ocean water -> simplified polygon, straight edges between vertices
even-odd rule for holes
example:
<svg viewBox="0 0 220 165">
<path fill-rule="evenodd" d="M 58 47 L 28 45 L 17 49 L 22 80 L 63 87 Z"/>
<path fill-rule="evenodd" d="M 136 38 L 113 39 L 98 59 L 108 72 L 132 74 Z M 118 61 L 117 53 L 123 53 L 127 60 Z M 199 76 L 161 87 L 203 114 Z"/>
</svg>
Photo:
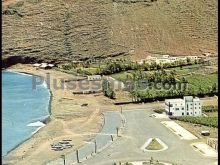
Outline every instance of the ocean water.
<svg viewBox="0 0 220 165">
<path fill-rule="evenodd" d="M 49 109 L 50 94 L 49 90 L 46 88 L 45 84 L 38 85 L 36 89 L 32 89 L 32 75 L 17 73 L 13 72 L 3 71 L 2 74 L 2 156 L 6 155 L 7 153 L 25 140 L 32 136 L 34 132 L 44 125 L 40 121 L 45 118 L 49 115 Z"/>
</svg>

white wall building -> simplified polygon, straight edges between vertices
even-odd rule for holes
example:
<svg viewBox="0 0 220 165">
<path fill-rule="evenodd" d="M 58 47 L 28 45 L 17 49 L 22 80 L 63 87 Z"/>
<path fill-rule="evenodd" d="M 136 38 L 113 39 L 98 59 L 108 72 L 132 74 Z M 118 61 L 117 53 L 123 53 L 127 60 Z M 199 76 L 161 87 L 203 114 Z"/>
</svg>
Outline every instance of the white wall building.
<svg viewBox="0 0 220 165">
<path fill-rule="evenodd" d="M 168 55 L 163 55 L 162 57 L 167 59 L 171 57 Z"/>
<path fill-rule="evenodd" d="M 165 102 L 165 108 L 166 112 L 172 116 L 200 116 L 202 115 L 202 111 L 200 99 L 197 97 L 193 98 L 192 96 L 186 96 L 182 99 L 166 99 Z"/>
<path fill-rule="evenodd" d="M 196 60 L 200 58 L 197 56 L 174 56 L 164 55 L 162 56 L 148 56 L 147 58 L 143 59 L 142 59 L 137 63 L 142 64 L 143 64 L 145 60 L 145 63 L 151 63 L 156 62 L 156 64 L 160 64 L 171 63 L 178 61 L 185 61 L 186 63 L 187 58 L 191 59 L 192 60 Z"/>
<path fill-rule="evenodd" d="M 170 59 L 164 58 L 158 58 L 157 60 L 156 58 L 156 62 L 155 60 L 156 64 L 161 64 L 170 63 L 171 62 Z"/>
<path fill-rule="evenodd" d="M 89 81 L 94 81 L 101 80 L 102 79 L 101 75 L 92 75 L 87 77 Z"/>
<path fill-rule="evenodd" d="M 186 56 L 192 60 L 197 60 L 198 58 L 198 56 Z"/>
</svg>

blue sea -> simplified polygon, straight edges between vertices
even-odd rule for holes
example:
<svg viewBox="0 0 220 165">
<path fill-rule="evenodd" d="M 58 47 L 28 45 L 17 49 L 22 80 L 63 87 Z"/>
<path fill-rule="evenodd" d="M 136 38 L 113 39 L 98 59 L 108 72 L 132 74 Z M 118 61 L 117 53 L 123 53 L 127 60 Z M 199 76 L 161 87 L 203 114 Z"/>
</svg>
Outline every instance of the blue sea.
<svg viewBox="0 0 220 165">
<path fill-rule="evenodd" d="M 2 156 L 5 156 L 9 151 L 13 149 L 21 143 L 31 137 L 33 133 L 44 123 L 38 122 L 49 116 L 49 109 L 50 93 L 45 84 L 38 85 L 36 89 L 32 89 L 32 75 L 25 74 L 5 71 L 3 71 L 2 74 Z"/>
</svg>

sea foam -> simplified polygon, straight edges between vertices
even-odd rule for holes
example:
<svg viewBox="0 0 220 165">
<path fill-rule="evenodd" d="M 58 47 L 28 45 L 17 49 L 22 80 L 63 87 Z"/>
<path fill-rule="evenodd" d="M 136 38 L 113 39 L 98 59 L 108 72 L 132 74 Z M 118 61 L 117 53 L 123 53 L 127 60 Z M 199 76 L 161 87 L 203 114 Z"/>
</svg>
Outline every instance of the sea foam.
<svg viewBox="0 0 220 165">
<path fill-rule="evenodd" d="M 26 126 L 33 127 L 42 127 L 46 125 L 42 122 L 40 121 L 36 121 L 38 122 L 31 123 Z"/>
<path fill-rule="evenodd" d="M 6 156 L 9 152 L 29 138 L 34 134 L 40 130 L 50 120 L 49 113 L 48 109 L 50 101 L 50 91 L 46 87 L 46 82 L 43 86 L 38 86 L 38 90 L 33 90 L 32 85 L 32 76 L 24 73 L 20 73 L 4 71 L 2 74 L 3 81 L 2 82 L 2 142 L 2 156 Z"/>
</svg>

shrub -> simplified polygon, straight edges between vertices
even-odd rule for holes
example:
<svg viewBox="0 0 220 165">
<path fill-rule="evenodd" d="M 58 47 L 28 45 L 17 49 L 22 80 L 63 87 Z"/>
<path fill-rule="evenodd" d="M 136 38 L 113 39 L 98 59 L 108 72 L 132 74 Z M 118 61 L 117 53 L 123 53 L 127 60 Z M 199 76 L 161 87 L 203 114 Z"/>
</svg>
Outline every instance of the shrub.
<svg viewBox="0 0 220 165">
<path fill-rule="evenodd" d="M 182 117 L 175 117 L 171 118 L 174 119 L 186 122 L 197 124 L 199 124 L 211 127 L 217 127 L 218 129 L 218 117 L 205 117 L 201 116 L 197 117 L 191 116 L 184 116 Z"/>
<path fill-rule="evenodd" d="M 202 109 L 203 112 L 217 112 L 218 110 L 218 106 L 215 106 L 212 105 L 208 106 L 203 106 Z"/>
<path fill-rule="evenodd" d="M 111 87 L 109 81 L 108 80 L 104 80 L 102 85 L 103 89 L 103 91 L 104 95 L 110 98 L 111 99 L 115 99 L 115 93 Z"/>
<path fill-rule="evenodd" d="M 161 114 L 166 111 L 163 109 L 157 109 L 153 111 L 160 114 Z"/>
</svg>

